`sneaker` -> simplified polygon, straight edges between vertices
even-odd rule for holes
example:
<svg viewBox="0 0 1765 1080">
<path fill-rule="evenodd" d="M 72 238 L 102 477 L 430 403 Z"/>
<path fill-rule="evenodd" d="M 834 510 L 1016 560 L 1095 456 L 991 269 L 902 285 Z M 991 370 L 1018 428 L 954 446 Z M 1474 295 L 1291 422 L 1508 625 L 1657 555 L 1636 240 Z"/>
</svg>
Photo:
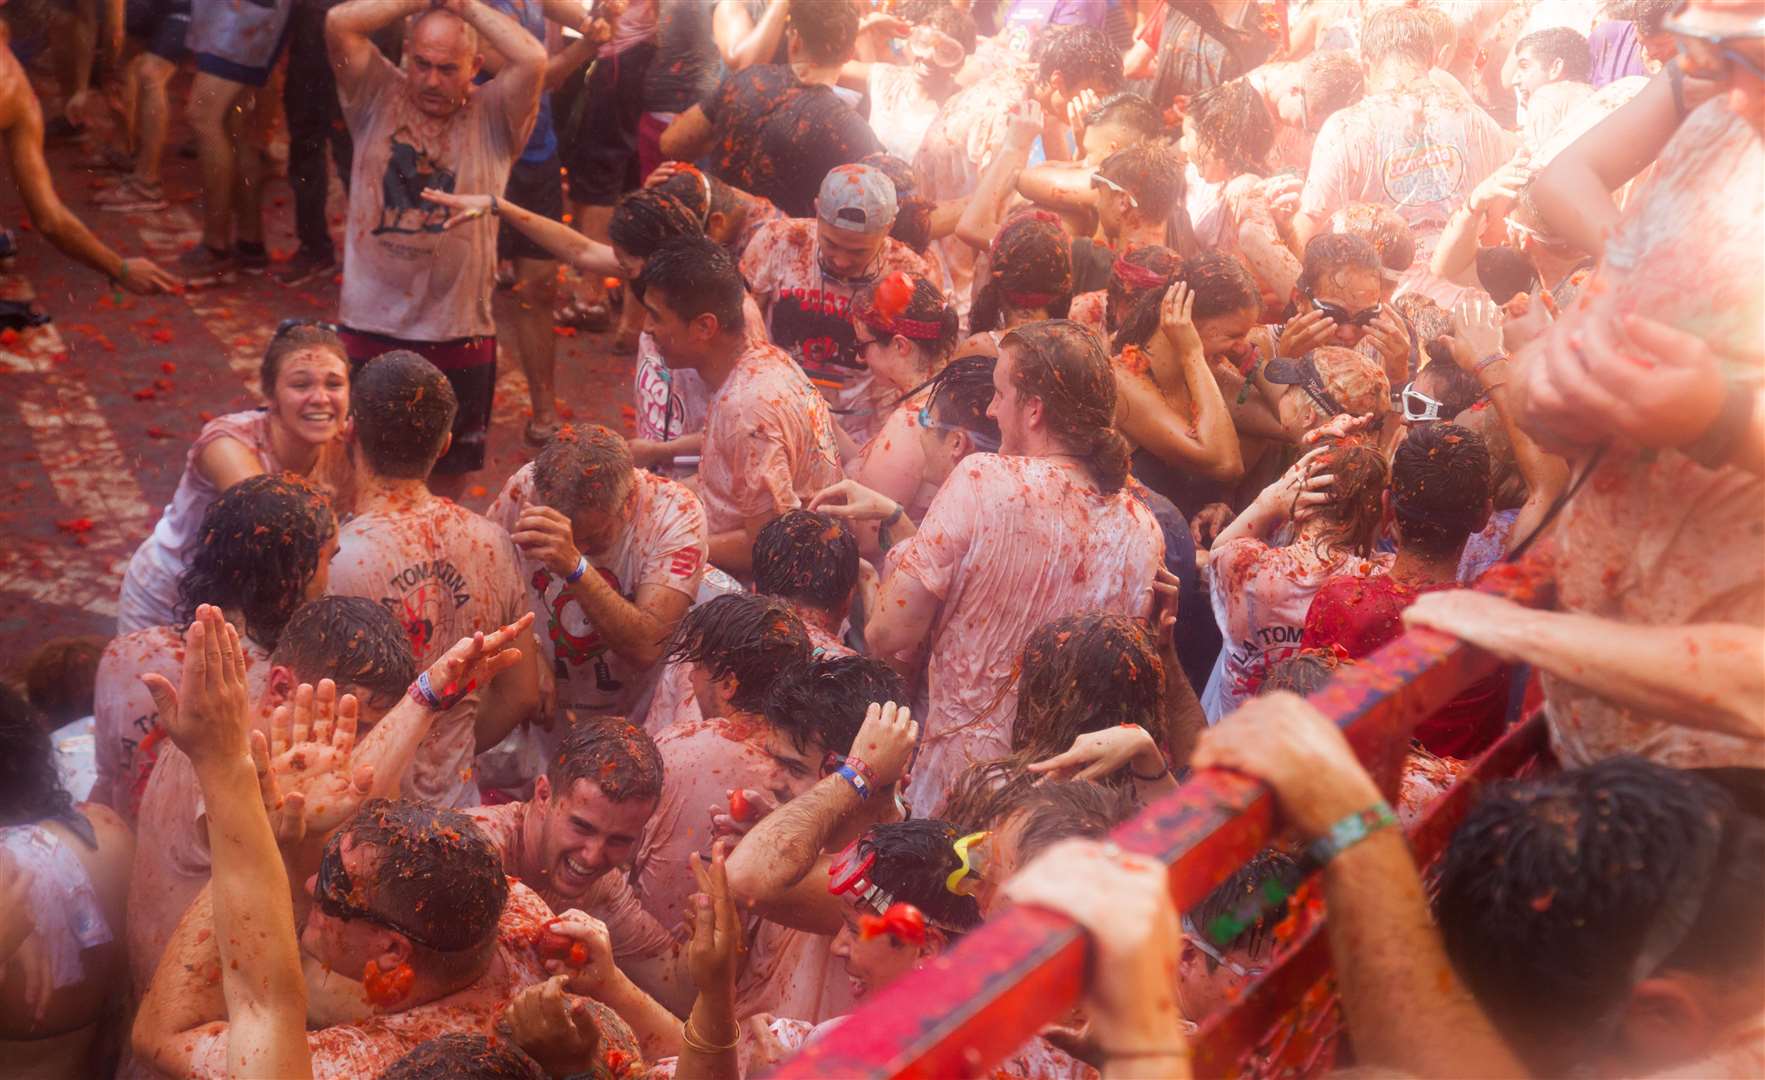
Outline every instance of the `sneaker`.
<svg viewBox="0 0 1765 1080">
<path fill-rule="evenodd" d="M 296 287 L 320 277 L 335 274 L 336 264 L 334 253 L 317 254 L 302 248 L 285 264 L 270 274 L 276 282 L 285 287 Z"/>
<path fill-rule="evenodd" d="M 252 275 L 264 275 L 269 267 L 269 256 L 263 244 L 249 244 L 240 242 L 235 244 L 233 255 L 234 261 L 239 269 Z"/>
<path fill-rule="evenodd" d="M 98 192 L 93 198 L 93 204 L 100 210 L 112 212 L 140 212 L 166 210 L 170 204 L 160 184 L 147 182 L 130 176 L 112 188 Z"/>
<path fill-rule="evenodd" d="M 207 288 L 236 282 L 238 268 L 232 253 L 227 251 L 217 251 L 200 243 L 195 247 L 180 255 L 176 261 L 176 274 L 184 280 L 187 287 L 193 289 Z"/>
</svg>

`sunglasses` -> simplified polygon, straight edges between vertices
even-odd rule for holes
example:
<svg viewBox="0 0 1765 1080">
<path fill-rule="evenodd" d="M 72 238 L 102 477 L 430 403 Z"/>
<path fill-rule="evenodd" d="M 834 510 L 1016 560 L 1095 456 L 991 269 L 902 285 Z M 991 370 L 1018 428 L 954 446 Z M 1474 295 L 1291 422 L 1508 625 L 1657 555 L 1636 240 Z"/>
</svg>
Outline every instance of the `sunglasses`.
<svg viewBox="0 0 1765 1080">
<path fill-rule="evenodd" d="M 1120 184 L 1099 173 L 1093 173 L 1091 177 L 1091 185 L 1096 186 L 1101 186 L 1117 193 L 1127 200 L 1130 207 L 1137 209 L 1138 205 L 1137 200 L 1132 193 Z"/>
<path fill-rule="evenodd" d="M 1329 301 L 1323 301 L 1308 293 L 1307 298 L 1314 309 L 1324 314 L 1338 325 L 1347 325 L 1366 326 L 1372 323 L 1382 312 L 1382 303 L 1378 303 L 1355 313 L 1340 305 Z"/>
<path fill-rule="evenodd" d="M 913 28 L 908 37 L 908 49 L 915 58 L 925 60 L 941 68 L 958 68 L 966 61 L 966 53 L 961 43 L 946 33 L 927 25 L 921 25 Z"/>
<path fill-rule="evenodd" d="M 976 450 L 982 452 L 996 452 L 999 446 L 998 441 L 983 433 L 973 431 L 958 425 L 948 424 L 938 420 L 933 416 L 931 402 L 929 398 L 921 407 L 916 417 L 918 425 L 924 429 L 952 432 L 960 432 L 966 434 L 974 444 Z"/>
<path fill-rule="evenodd" d="M 1411 422 L 1436 421 L 1441 418 L 1442 403 L 1414 389 L 1412 383 L 1403 388 L 1401 395 L 1404 421 Z"/>
<path fill-rule="evenodd" d="M 305 327 L 316 327 L 336 334 L 339 330 L 338 325 L 332 322 L 310 317 L 292 317 L 281 320 L 274 330 L 273 337 L 278 337 L 294 329 Z"/>
<path fill-rule="evenodd" d="M 1261 976 L 1267 970 L 1262 966 L 1246 967 L 1228 958 L 1201 934 L 1197 930 L 1193 922 L 1187 915 L 1182 918 L 1182 927 L 1185 938 L 1188 942 L 1219 966 L 1239 977 L 1250 978 Z"/>
<path fill-rule="evenodd" d="M 1765 79 L 1765 71 L 1755 61 L 1729 46 L 1730 41 L 1758 39 L 1765 36 L 1765 19 L 1759 19 L 1749 26 L 1733 31 L 1713 31 L 1688 26 L 1681 20 L 1686 11 L 1684 4 L 1671 16 L 1662 22 L 1662 29 L 1673 36 L 1679 52 L 1689 63 L 1686 73 L 1695 75 L 1725 71 L 1729 65 L 1737 66 L 1757 78 Z"/>
<path fill-rule="evenodd" d="M 341 848 L 343 833 L 339 832 L 328 841 L 319 864 L 314 900 L 327 916 L 342 920 L 366 920 L 397 932 L 413 942 L 438 952 L 455 952 L 460 950 L 435 944 L 396 920 L 353 901 L 354 885 L 343 862 Z"/>
</svg>

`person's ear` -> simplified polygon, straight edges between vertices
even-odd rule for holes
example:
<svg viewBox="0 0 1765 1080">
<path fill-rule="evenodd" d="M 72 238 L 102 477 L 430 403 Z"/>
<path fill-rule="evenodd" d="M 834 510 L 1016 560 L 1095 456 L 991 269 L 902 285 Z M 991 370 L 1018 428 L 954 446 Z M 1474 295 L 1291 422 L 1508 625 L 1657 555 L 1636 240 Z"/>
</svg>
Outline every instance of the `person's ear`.
<svg viewBox="0 0 1765 1080">
<path fill-rule="evenodd" d="M 720 211 L 711 211 L 707 217 L 705 227 L 706 236 L 713 237 L 720 235 L 728 225 L 728 218 L 726 214 Z"/>
<path fill-rule="evenodd" d="M 1681 1061 L 1695 1059 L 1707 1053 L 1717 1027 L 1716 1019 L 1706 1005 L 1695 977 L 1670 973 L 1643 980 L 1634 987 L 1625 1006 L 1619 1030 L 1627 1057 L 1642 1061 Z"/>
<path fill-rule="evenodd" d="M 535 781 L 533 801 L 537 803 L 550 802 L 552 791 L 549 777 L 542 772 L 536 777 Z"/>
<path fill-rule="evenodd" d="M 690 335 L 695 341 L 706 342 L 714 340 L 720 327 L 716 316 L 708 312 L 694 317 L 689 324 Z"/>
<path fill-rule="evenodd" d="M 1548 70 L 1549 74 L 1549 80 L 1553 82 L 1562 80 L 1565 68 L 1565 64 L 1562 58 L 1557 58 L 1552 61 Z"/>
<path fill-rule="evenodd" d="M 1040 396 L 1031 396 L 1024 399 L 1024 411 L 1026 426 L 1032 428 L 1040 428 L 1043 423 L 1045 403 Z"/>
<path fill-rule="evenodd" d="M 263 700 L 263 704 L 270 709 L 285 703 L 291 699 L 299 683 L 291 669 L 285 665 L 272 665 L 266 685 Z"/>
<path fill-rule="evenodd" d="M 445 457 L 451 447 L 453 440 L 453 434 L 451 430 L 445 434 L 437 459 L 439 461 L 441 457 Z"/>
<path fill-rule="evenodd" d="M 740 684 L 739 678 L 732 673 L 728 673 L 712 681 L 712 685 L 715 690 L 724 701 L 729 701 L 739 692 Z"/>
</svg>

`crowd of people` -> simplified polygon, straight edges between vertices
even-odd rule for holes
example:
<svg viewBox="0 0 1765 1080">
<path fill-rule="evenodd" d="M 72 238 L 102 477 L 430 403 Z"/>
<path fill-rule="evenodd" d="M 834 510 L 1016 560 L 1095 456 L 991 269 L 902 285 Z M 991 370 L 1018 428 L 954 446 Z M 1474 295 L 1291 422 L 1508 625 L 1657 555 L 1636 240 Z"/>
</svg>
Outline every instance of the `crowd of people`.
<svg viewBox="0 0 1765 1080">
<path fill-rule="evenodd" d="M 1013 904 L 1052 908 L 1085 928 L 1092 952 L 1082 1010 L 1028 1040 L 990 1075 L 1030 1078 L 1189 1076 L 1191 1034 L 1271 965 L 1323 903 L 1344 1036 L 1312 1063 L 1388 1076 L 1765 1076 L 1765 2 L 1752 0 L 652 0 L 136 0 L 71 7 L 73 70 L 52 125 L 94 125 L 93 51 L 128 82 L 106 210 L 159 206 L 169 81 L 190 54 L 205 237 L 174 274 L 104 249 L 55 198 L 42 157 L 43 113 L 16 60 L 0 53 L 12 167 L 46 236 L 131 288 L 214 287 L 263 266 L 260 91 L 283 78 L 301 253 L 275 273 L 293 283 L 337 265 L 324 204 L 332 156 L 348 197 L 336 319 L 284 321 L 261 360 L 261 407 L 208 420 L 163 513 L 122 573 L 114 640 L 53 642 L 30 659 L 27 695 L 0 693 L 0 1039 L 11 1076 L 756 1077 Z M 1501 664 L 1416 724 L 1399 783 L 1370 777 L 1338 729 L 1303 698 L 1409 630 L 1469 641 Z M 1274 792 L 1281 832 L 1193 911 L 1174 910 L 1163 867 L 1112 846 L 1109 832 L 1200 769 L 1242 772 Z M 1544 766 L 1482 792 L 1433 867 L 1417 867 L 1401 830 L 1534 709 L 1550 730 Z M 633 432 L 568 422 L 554 391 L 554 327 L 606 330 L 636 410 Z M 530 460 L 510 476 L 483 477 L 500 348 L 514 351 L 531 395 Z M 1553 585 L 1539 610 L 1470 586 L 1523 552 Z M 82 778 L 56 753 L 61 725 L 92 733 L 96 766 Z M 454 501 L 475 478 L 497 494 L 483 515 Z"/>
</svg>

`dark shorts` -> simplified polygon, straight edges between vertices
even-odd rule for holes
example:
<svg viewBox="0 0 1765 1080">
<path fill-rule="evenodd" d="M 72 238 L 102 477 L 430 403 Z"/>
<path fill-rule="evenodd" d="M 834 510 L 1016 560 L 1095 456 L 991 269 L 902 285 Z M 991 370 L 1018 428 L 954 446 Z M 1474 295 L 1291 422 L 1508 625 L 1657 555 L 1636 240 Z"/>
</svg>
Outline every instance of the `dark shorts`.
<svg viewBox="0 0 1765 1080">
<path fill-rule="evenodd" d="M 178 63 L 186 53 L 185 37 L 190 25 L 190 0 L 127 0 L 125 11 L 125 27 L 127 34 L 141 41 L 147 52 L 173 63 Z"/>
<path fill-rule="evenodd" d="M 571 201 L 578 204 L 612 206 L 624 192 L 636 189 L 641 182 L 637 150 L 637 127 L 644 113 L 642 89 L 645 75 L 656 50 L 654 44 L 644 43 L 632 46 L 617 56 L 600 61 L 581 92 L 590 95 L 576 131 L 560 130 L 564 162 L 569 171 Z M 567 120 L 577 111 L 574 102 L 553 112 Z"/>
<path fill-rule="evenodd" d="M 372 358 L 392 350 L 409 350 L 429 360 L 447 377 L 455 392 L 459 408 L 452 429 L 452 444 L 431 470 L 434 475 L 455 475 L 479 470 L 484 466 L 496 379 L 496 340 L 494 336 L 439 342 L 408 341 L 340 327 L 339 332 L 349 358 L 352 374 Z"/>
<path fill-rule="evenodd" d="M 198 71 L 248 87 L 259 88 L 265 85 L 287 42 L 291 3 L 283 0 L 203 0 L 200 5 L 192 2 L 192 36 L 188 40 Z M 273 47 L 266 55 L 261 43 L 270 39 L 275 34 Z"/>
<path fill-rule="evenodd" d="M 554 155 L 547 160 L 537 163 L 515 162 L 511 169 L 502 200 L 555 221 L 562 221 L 564 212 L 563 188 L 558 156 Z M 522 232 L 504 222 L 499 222 L 498 243 L 498 257 L 538 260 L 555 260 L 556 256 Z"/>
</svg>

